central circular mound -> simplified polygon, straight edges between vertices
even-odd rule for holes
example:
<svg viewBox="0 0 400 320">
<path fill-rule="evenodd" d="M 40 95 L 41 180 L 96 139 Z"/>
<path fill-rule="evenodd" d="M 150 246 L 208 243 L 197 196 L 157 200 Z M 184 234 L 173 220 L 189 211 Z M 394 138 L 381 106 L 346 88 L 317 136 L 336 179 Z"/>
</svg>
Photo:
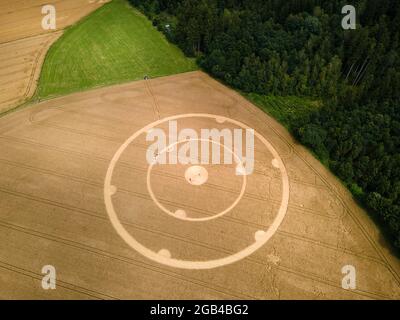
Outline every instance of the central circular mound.
<svg viewBox="0 0 400 320">
<path fill-rule="evenodd" d="M 195 186 L 199 186 L 202 185 L 207 182 L 208 178 L 208 171 L 202 166 L 190 166 L 185 172 L 185 178 L 188 183 Z"/>
</svg>

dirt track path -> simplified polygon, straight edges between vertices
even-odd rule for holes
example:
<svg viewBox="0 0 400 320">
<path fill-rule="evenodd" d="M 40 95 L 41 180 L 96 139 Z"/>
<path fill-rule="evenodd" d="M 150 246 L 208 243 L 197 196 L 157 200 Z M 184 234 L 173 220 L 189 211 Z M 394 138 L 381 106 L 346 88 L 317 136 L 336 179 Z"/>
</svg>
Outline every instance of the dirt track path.
<svg viewBox="0 0 400 320">
<path fill-rule="evenodd" d="M 239 95 L 199 71 L 185 74 L 94 90 L 48 101 L 0 118 L 0 166 L 2 174 L 0 178 L 0 280 L 1 298 L 93 298 L 104 299 L 139 298 L 181 298 L 316 299 L 400 299 L 399 261 L 391 255 L 378 230 L 338 181 L 303 148 L 295 143 L 285 129 Z M 104 203 L 104 180 L 110 160 L 123 142 L 137 130 L 160 118 L 185 113 L 208 113 L 236 119 L 253 128 L 269 141 L 280 155 L 289 175 L 290 189 L 289 207 L 282 225 L 266 244 L 246 259 L 218 268 L 207 270 L 188 270 L 170 267 L 152 261 L 125 244 L 111 225 Z M 271 164 L 274 157 L 264 150 L 256 153 L 256 171 L 249 179 L 245 194 L 237 208 L 224 216 L 207 223 L 182 222 L 160 211 L 149 196 L 145 182 L 147 167 L 145 160 L 146 142 L 142 139 L 129 148 L 118 163 L 113 180 L 117 190 L 113 199 L 120 218 L 128 232 L 151 250 L 168 249 L 172 256 L 185 260 L 209 260 L 235 253 L 254 240 L 255 232 L 268 228 L 277 211 L 282 194 L 279 174 Z M 197 217 L 211 216 L 237 196 L 239 183 L 228 167 L 209 169 L 210 179 L 203 189 L 191 189 L 185 181 L 181 166 L 156 169 L 153 178 L 155 192 L 165 206 L 184 209 Z M 50 291 L 41 290 L 41 267 L 48 264 L 57 268 L 58 289 Z M 341 268 L 346 265 L 355 265 L 357 273 L 357 290 L 343 290 Z M 181 123 L 185 127 L 199 128 L 210 121 L 188 121 Z M 157 102 L 157 114 L 155 110 L 154 98 Z"/>
</svg>

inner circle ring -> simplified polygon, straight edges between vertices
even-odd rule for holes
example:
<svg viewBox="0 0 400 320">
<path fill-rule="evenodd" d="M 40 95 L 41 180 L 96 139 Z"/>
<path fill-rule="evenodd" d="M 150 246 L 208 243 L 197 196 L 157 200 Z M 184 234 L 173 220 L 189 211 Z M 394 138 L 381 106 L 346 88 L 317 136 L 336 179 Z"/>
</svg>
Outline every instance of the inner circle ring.
<svg viewBox="0 0 400 320">
<path fill-rule="evenodd" d="M 147 188 L 150 195 L 152 199 L 159 208 L 166 213 L 175 218 L 187 221 L 194 222 L 203 222 L 212 220 L 220 217 L 231 211 L 239 203 L 243 196 L 245 192 L 247 183 L 247 178 L 246 174 L 242 175 L 243 176 L 241 189 L 239 195 L 231 205 L 226 209 L 216 214 L 209 217 L 201 218 L 194 218 L 182 217 L 178 216 L 166 208 L 159 202 L 152 189 L 151 184 L 151 172 L 153 167 L 156 163 L 152 163 L 148 168 L 147 173 Z M 215 144 L 221 146 L 227 150 L 234 156 L 238 163 L 238 164 L 243 165 L 243 163 L 239 156 L 231 149 L 224 145 L 218 142 L 212 140 L 204 139 L 187 139 L 189 140 L 178 141 L 168 146 L 161 151 L 160 150 L 160 155 L 167 151 L 169 148 L 182 143 L 193 141 L 208 141 Z"/>
<path fill-rule="evenodd" d="M 112 203 L 113 188 L 112 187 L 112 178 L 115 167 L 122 154 L 125 150 L 138 136 L 156 126 L 168 121 L 186 118 L 198 118 L 223 119 L 229 122 L 246 129 L 251 129 L 250 127 L 238 121 L 218 115 L 197 113 L 185 114 L 168 117 L 154 122 L 148 125 L 136 132 L 122 144 L 113 157 L 107 170 L 104 185 L 104 194 L 106 210 L 110 220 L 117 233 L 128 245 L 141 254 L 151 260 L 172 267 L 184 269 L 210 269 L 219 267 L 236 262 L 250 255 L 267 243 L 269 239 L 273 236 L 281 224 L 287 212 L 289 197 L 289 180 L 287 171 L 281 158 L 275 149 L 264 137 L 254 130 L 255 136 L 266 146 L 278 163 L 281 174 L 282 182 L 282 198 L 280 207 L 277 215 L 272 223 L 269 227 L 254 243 L 242 250 L 236 253 L 223 258 L 205 261 L 192 261 L 175 259 L 161 255 L 147 248 L 137 241 L 125 228 L 120 221 Z"/>
</svg>

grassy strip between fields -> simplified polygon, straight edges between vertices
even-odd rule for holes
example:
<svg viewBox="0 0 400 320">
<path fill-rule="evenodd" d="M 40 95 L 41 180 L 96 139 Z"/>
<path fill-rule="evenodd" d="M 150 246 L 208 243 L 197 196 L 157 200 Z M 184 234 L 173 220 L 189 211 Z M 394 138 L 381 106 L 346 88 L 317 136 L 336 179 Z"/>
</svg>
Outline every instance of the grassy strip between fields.
<svg viewBox="0 0 400 320">
<path fill-rule="evenodd" d="M 142 79 L 146 75 L 153 77 L 164 76 L 196 70 L 197 66 L 194 60 L 186 58 L 182 52 L 175 46 L 169 43 L 161 33 L 156 30 L 148 19 L 124 0 L 113 0 L 76 24 L 67 29 L 61 38 L 52 46 L 47 54 L 40 77 L 37 90 L 34 99 L 43 99 L 66 94 L 91 88 Z"/>
<path fill-rule="evenodd" d="M 291 96 L 284 96 L 286 97 L 278 96 L 262 95 L 251 93 L 243 95 L 265 112 L 269 114 L 283 125 L 290 131 L 292 132 L 291 124 L 296 123 L 300 119 L 307 117 L 311 113 L 321 107 L 321 102 L 310 98 Z"/>
</svg>

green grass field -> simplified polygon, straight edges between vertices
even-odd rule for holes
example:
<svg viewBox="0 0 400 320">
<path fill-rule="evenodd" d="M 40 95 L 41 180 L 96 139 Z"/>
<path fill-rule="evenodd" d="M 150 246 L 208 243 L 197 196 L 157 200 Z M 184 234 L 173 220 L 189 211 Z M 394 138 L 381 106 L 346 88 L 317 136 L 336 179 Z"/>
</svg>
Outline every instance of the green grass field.
<svg viewBox="0 0 400 320">
<path fill-rule="evenodd" d="M 153 77 L 163 76 L 196 70 L 197 66 L 194 60 L 186 58 L 178 48 L 168 42 L 163 35 L 154 28 L 148 19 L 124 0 L 114 0 L 96 11 L 75 25 L 66 30 L 62 37 L 52 46 L 47 55 L 43 66 L 35 97 L 41 99 L 62 95 L 95 87 L 142 79 L 146 75 Z"/>
<path fill-rule="evenodd" d="M 320 108 L 320 102 L 313 99 L 294 96 L 284 96 L 286 97 L 276 96 L 261 95 L 257 94 L 251 93 L 244 96 L 256 105 L 265 112 L 269 114 L 277 120 L 286 127 L 290 131 L 292 124 L 296 124 L 298 120 L 309 115 L 312 112 Z"/>
</svg>

